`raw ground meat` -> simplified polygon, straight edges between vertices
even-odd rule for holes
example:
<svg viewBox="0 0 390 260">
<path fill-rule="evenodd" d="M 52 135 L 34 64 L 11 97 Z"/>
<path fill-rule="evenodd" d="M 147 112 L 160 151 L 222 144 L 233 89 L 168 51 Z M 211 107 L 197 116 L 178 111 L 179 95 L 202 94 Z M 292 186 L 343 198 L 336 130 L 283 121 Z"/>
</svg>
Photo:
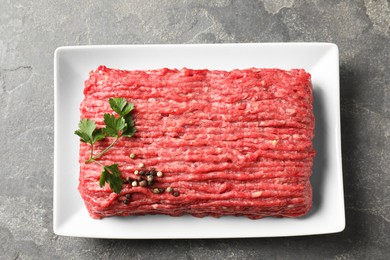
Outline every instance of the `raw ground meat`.
<svg viewBox="0 0 390 260">
<path fill-rule="evenodd" d="M 277 69 L 251 69 L 227 71 L 161 69 L 144 71 L 124 71 L 101 66 L 90 73 L 84 89 L 85 97 L 80 106 L 81 117 L 95 120 L 99 128 L 103 126 L 103 113 L 113 113 L 107 100 L 112 97 L 122 97 L 135 104 L 133 114 L 137 132 L 133 138 L 122 137 L 115 147 L 101 157 L 100 162 L 106 165 L 118 163 L 123 178 L 138 179 L 134 172 L 142 161 L 147 168 L 153 167 L 164 174 L 152 187 L 134 187 L 125 183 L 120 194 L 113 193 L 108 185 L 99 188 L 100 166 L 92 163 L 84 164 L 90 153 L 90 146 L 84 143 L 80 144 L 80 164 L 79 191 L 92 218 L 100 218 L 117 215 L 122 216 L 152 214 L 163 214 L 174 216 L 189 214 L 198 217 L 211 216 L 218 217 L 226 215 L 243 216 L 254 219 L 270 216 L 279 217 L 297 217 L 306 214 L 312 206 L 312 194 L 310 178 L 315 153 L 312 146 L 314 131 L 313 101 L 310 74 L 300 69 L 288 71 Z M 112 143 L 112 138 L 107 138 L 95 144 L 95 155 Z M 179 197 L 167 192 L 156 194 L 152 192 L 153 187 L 165 188 L 170 187 L 179 192 Z M 132 194 L 128 204 L 124 204 L 125 194 Z M 136 154 L 135 160 L 129 157 L 130 153 Z"/>
</svg>

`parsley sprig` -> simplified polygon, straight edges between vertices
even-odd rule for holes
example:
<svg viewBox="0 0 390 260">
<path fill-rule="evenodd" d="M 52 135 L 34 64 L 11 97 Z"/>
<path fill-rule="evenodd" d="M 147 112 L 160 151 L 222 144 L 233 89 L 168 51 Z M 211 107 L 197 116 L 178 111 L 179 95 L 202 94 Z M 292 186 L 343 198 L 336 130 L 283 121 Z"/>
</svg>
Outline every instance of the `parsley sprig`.
<svg viewBox="0 0 390 260">
<path fill-rule="evenodd" d="M 100 187 L 103 187 L 107 182 L 112 190 L 119 195 L 122 188 L 122 182 L 121 173 L 118 168 L 118 164 L 114 164 L 106 166 L 96 160 L 99 158 L 114 146 L 121 137 L 132 137 L 136 131 L 132 115 L 129 113 L 134 109 L 134 105 L 130 102 L 128 102 L 123 98 L 110 98 L 109 101 L 110 106 L 117 115 L 105 113 L 104 118 L 105 128 L 96 129 L 96 123 L 92 120 L 83 118 L 80 120 L 79 127 L 74 133 L 79 136 L 81 142 L 88 143 L 91 147 L 90 155 L 89 159 L 84 162 L 87 163 L 95 163 L 103 167 L 99 182 Z M 107 137 L 111 137 L 115 139 L 111 144 L 102 151 L 96 155 L 94 155 L 94 144 L 100 140 L 101 140 Z"/>
</svg>

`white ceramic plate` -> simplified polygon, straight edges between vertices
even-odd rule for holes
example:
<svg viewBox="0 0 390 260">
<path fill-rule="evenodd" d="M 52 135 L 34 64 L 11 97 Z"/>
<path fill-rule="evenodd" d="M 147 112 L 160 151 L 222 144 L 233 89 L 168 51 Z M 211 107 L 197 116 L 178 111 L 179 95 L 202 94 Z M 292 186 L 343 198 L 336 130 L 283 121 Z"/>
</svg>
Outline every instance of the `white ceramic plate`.
<svg viewBox="0 0 390 260">
<path fill-rule="evenodd" d="M 339 82 L 339 70 L 338 49 L 336 45 L 328 43 L 262 43 L 256 44 L 175 45 L 145 45 L 61 47 L 56 50 L 54 60 L 55 112 L 54 186 L 54 232 L 59 235 L 83 237 L 114 238 L 215 238 L 291 236 L 333 233 L 342 231 L 345 225 L 340 134 Z M 223 217 L 218 219 L 209 217 L 201 219 L 189 216 L 179 217 L 158 216 L 114 217 L 98 220 L 90 218 L 77 189 L 79 170 L 78 158 L 79 140 L 73 133 L 78 126 L 79 118 L 79 105 L 83 97 L 83 84 L 91 70 L 95 69 L 99 65 L 105 65 L 112 68 L 129 69 L 155 69 L 165 67 L 174 68 L 215 69 L 232 70 L 252 67 L 289 69 L 294 68 L 303 68 L 311 73 L 314 89 L 316 124 L 314 144 L 317 154 L 311 179 L 313 186 L 313 208 L 307 216 L 295 219 L 283 218 L 266 218 L 258 220 L 250 220 L 244 217 Z"/>
</svg>

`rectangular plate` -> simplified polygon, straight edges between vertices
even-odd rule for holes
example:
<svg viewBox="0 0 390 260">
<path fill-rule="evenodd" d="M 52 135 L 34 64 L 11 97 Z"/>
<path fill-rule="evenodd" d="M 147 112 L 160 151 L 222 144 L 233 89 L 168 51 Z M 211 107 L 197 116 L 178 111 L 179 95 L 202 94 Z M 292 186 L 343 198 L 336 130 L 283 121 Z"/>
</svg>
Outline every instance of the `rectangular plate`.
<svg viewBox="0 0 390 260">
<path fill-rule="evenodd" d="M 59 235 L 83 237 L 110 238 L 202 238 L 266 237 L 308 235 L 341 232 L 345 226 L 344 200 L 343 193 L 340 130 L 339 81 L 339 61 L 338 46 L 328 43 L 261 43 L 257 44 L 168 45 L 85 46 L 58 48 L 55 53 L 54 63 L 55 111 L 54 174 L 54 232 Z M 316 119 L 314 146 L 317 152 L 311 179 L 313 187 L 313 208 L 308 215 L 298 218 L 266 218 L 258 220 L 250 220 L 244 217 L 198 218 L 187 216 L 180 217 L 158 216 L 114 217 L 98 220 L 90 218 L 78 191 L 79 166 L 78 162 L 79 148 L 79 138 L 72 133 L 78 128 L 79 116 L 79 105 L 83 98 L 83 83 L 88 77 L 88 72 L 95 69 L 100 65 L 121 69 L 134 70 L 167 68 L 219 69 L 223 70 L 242 69 L 251 67 L 288 69 L 303 68 L 311 73 L 314 91 L 314 111 Z"/>
</svg>

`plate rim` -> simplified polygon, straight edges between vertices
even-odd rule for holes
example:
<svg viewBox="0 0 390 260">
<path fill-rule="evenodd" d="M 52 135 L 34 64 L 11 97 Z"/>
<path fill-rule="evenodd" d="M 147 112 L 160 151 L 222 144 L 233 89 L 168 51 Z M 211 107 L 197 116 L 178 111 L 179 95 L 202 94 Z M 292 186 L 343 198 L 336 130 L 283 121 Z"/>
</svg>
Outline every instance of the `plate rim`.
<svg viewBox="0 0 390 260">
<path fill-rule="evenodd" d="M 341 146 L 340 102 L 340 88 L 339 65 L 339 50 L 336 44 L 324 42 L 294 42 L 282 43 L 278 42 L 276 43 L 233 43 L 211 44 L 161 44 L 129 45 L 125 44 L 117 45 L 92 45 L 70 46 L 62 46 L 57 48 L 54 53 L 54 161 L 53 206 L 53 229 L 55 234 L 66 236 L 104 238 L 146 239 L 151 238 L 167 239 L 176 238 L 182 239 L 195 238 L 234 238 L 257 237 L 279 237 L 296 236 L 315 235 L 337 233 L 343 231 L 346 225 L 345 216 L 342 161 Z M 339 170 L 338 179 L 338 184 L 341 185 L 338 189 L 340 191 L 339 196 L 340 208 L 343 212 L 340 212 L 342 216 L 332 230 L 314 233 L 310 232 L 303 232 L 298 234 L 286 235 L 280 234 L 274 235 L 258 236 L 254 235 L 234 236 L 182 236 L 178 237 L 164 236 L 149 237 L 135 236 L 109 236 L 105 235 L 99 236 L 93 235 L 89 236 L 85 234 L 79 235 L 72 232 L 65 232 L 63 226 L 61 229 L 61 223 L 58 223 L 58 216 L 60 203 L 58 195 L 59 190 L 58 185 L 59 178 L 58 159 L 59 142 L 58 137 L 59 117 L 58 113 L 59 87 L 59 64 L 61 56 L 70 51 L 81 50 L 96 50 L 100 49 L 109 50 L 112 48 L 152 48 L 191 48 L 195 47 L 217 48 L 223 46 L 228 46 L 232 47 L 237 46 L 243 47 L 248 46 L 303 46 L 307 45 L 327 46 L 335 52 L 334 58 L 337 63 L 337 88 L 336 99 L 337 111 L 335 121 L 336 127 L 335 131 L 336 144 L 338 145 L 336 157 L 337 169 Z"/>
</svg>

